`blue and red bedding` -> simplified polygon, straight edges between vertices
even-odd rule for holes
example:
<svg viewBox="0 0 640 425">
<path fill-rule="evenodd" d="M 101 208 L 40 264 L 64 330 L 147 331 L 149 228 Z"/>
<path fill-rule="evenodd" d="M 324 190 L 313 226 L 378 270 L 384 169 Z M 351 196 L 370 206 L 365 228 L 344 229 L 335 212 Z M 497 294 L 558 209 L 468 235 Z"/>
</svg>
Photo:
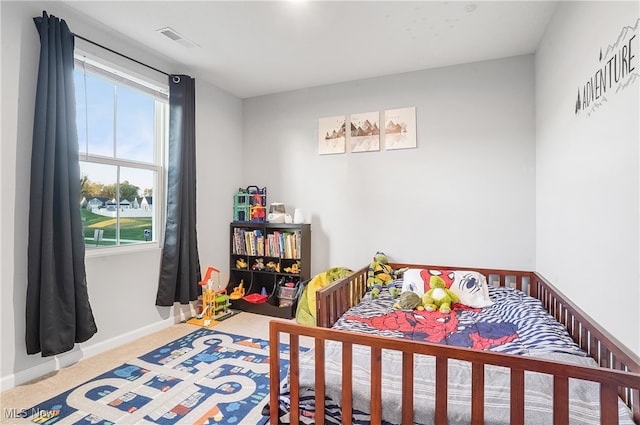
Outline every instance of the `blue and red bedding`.
<svg viewBox="0 0 640 425">
<path fill-rule="evenodd" d="M 335 324 L 333 328 L 349 331 L 528 356 L 583 365 L 597 366 L 571 338 L 566 329 L 547 313 L 539 301 L 516 289 L 488 287 L 489 295 L 494 304 L 480 309 L 454 304 L 452 312 L 447 314 L 414 310 L 399 310 L 392 306 L 397 301 L 384 290 L 376 300 L 367 294 L 358 305 L 348 310 Z M 414 358 L 414 416 L 416 424 L 433 424 L 436 387 L 434 358 L 419 355 Z M 467 362 L 451 360 L 449 364 L 448 403 L 449 423 L 470 423 L 471 387 L 471 365 Z M 508 424 L 510 380 L 508 369 L 485 365 L 485 404 L 492 407 L 485 410 L 485 424 Z M 525 376 L 525 423 L 545 425 L 553 422 L 553 401 L 548 389 L 553 386 L 552 376 L 530 373 Z M 383 423 L 396 424 L 401 422 L 401 353 L 383 349 L 382 391 L 383 397 Z M 327 423 L 341 424 L 340 409 L 342 369 L 340 362 L 342 346 L 334 340 L 325 343 L 325 382 L 326 396 L 325 413 Z M 368 411 L 370 399 L 370 362 L 361 360 L 370 356 L 369 347 L 354 345 L 353 350 L 353 423 L 369 423 Z M 599 386 L 585 381 L 571 381 L 570 386 L 570 424 L 599 424 Z M 301 422 L 312 423 L 315 412 L 313 387 L 315 376 L 314 351 L 301 354 L 299 370 Z M 620 423 L 633 424 L 629 409 L 620 400 L 619 405 Z M 286 385 L 281 394 L 281 410 L 287 412 L 290 405 Z M 280 420 L 285 424 L 288 418 L 286 413 Z"/>
<path fill-rule="evenodd" d="M 586 355 L 572 339 L 564 327 L 546 312 L 539 301 L 516 289 L 501 287 L 489 287 L 489 295 L 494 304 L 484 308 L 471 308 L 458 303 L 454 303 L 452 312 L 447 314 L 415 310 L 400 310 L 392 307 L 396 301 L 387 291 L 383 291 L 379 298 L 373 299 L 367 295 L 359 304 L 348 311 L 335 323 L 334 328 L 338 329 L 476 349 L 489 350 L 521 355 L 532 355 L 543 352 L 559 352 L 580 355 Z"/>
</svg>

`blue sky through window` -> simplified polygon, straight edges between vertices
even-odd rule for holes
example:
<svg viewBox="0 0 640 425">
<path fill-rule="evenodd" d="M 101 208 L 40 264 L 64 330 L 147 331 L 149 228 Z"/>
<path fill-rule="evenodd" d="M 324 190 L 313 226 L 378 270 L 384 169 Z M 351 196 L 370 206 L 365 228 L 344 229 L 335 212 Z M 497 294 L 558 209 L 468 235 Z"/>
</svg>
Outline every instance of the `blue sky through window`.
<svg viewBox="0 0 640 425">
<path fill-rule="evenodd" d="M 76 71 L 76 87 L 81 89 L 82 98 L 77 95 L 78 120 L 82 125 L 82 134 L 79 129 L 80 152 L 95 155 L 114 157 L 114 92 L 114 84 L 86 73 L 86 91 L 84 82 L 85 76 L 82 71 Z"/>
<path fill-rule="evenodd" d="M 154 114 L 154 99 L 148 96 L 143 95 L 130 89 L 118 85 L 117 89 L 116 156 L 122 158 L 143 162 L 153 162 L 154 154 L 153 156 Z"/>
<path fill-rule="evenodd" d="M 80 157 L 85 154 L 148 163 L 154 162 L 154 122 L 155 98 L 116 83 L 85 72 L 82 68 L 76 68 L 75 74 L 77 121 Z M 86 162 L 81 162 L 82 175 L 87 175 L 90 181 L 106 185 L 116 183 L 115 166 L 108 166 Z M 153 172 L 127 167 L 126 178 L 121 170 L 121 181 L 127 180 L 140 188 L 140 197 L 145 189 L 154 188 Z"/>
</svg>

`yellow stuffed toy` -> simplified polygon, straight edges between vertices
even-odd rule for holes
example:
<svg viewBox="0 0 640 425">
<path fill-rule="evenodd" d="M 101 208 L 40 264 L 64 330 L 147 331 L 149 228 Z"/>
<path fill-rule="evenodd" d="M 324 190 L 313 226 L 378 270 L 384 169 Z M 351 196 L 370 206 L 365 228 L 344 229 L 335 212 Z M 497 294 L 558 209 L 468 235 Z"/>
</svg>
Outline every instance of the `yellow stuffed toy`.
<svg viewBox="0 0 640 425">
<path fill-rule="evenodd" d="M 425 310 L 432 312 L 437 310 L 443 313 L 450 313 L 452 304 L 459 301 L 459 296 L 448 289 L 446 287 L 445 281 L 439 276 L 431 276 L 430 281 L 430 290 L 425 293 L 422 298 L 422 304 Z"/>
<path fill-rule="evenodd" d="M 387 287 L 391 295 L 395 297 L 399 295 L 401 291 L 401 288 L 395 287 L 394 280 L 407 270 L 406 268 L 395 270 L 388 264 L 387 256 L 381 252 L 377 252 L 374 256 L 368 270 L 367 281 L 367 285 L 371 290 L 371 297 L 376 298 L 378 297 L 383 287 Z"/>
</svg>

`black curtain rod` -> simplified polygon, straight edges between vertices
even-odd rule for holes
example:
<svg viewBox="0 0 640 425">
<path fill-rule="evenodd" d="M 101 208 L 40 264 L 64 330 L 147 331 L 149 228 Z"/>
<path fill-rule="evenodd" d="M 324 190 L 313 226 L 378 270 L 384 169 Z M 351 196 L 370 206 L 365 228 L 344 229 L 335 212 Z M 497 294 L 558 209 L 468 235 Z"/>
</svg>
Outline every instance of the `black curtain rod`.
<svg viewBox="0 0 640 425">
<path fill-rule="evenodd" d="M 74 33 L 74 36 L 87 42 L 94 45 L 120 56 L 134 62 L 151 69 L 155 71 L 163 74 L 167 76 L 171 75 L 167 73 L 154 67 L 139 61 L 123 54 L 93 41 Z"/>
</svg>

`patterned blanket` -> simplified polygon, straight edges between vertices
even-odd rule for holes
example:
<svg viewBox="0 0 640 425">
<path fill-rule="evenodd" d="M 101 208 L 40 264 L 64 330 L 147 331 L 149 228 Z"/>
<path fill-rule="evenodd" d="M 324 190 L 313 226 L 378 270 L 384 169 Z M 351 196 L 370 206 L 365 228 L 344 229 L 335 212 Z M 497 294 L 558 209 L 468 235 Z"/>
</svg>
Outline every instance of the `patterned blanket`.
<svg viewBox="0 0 640 425">
<path fill-rule="evenodd" d="M 378 299 L 371 299 L 367 294 L 362 302 L 345 313 L 335 324 L 333 328 L 372 334 L 485 350 L 489 350 L 521 355 L 534 355 L 538 353 L 558 352 L 584 356 L 585 354 L 569 335 L 564 327 L 545 311 L 541 303 L 537 300 L 516 289 L 490 287 L 489 293 L 494 305 L 480 309 L 471 308 L 460 304 L 454 304 L 452 312 L 447 314 L 414 310 L 400 310 L 392 308 L 396 300 L 392 298 L 387 291 L 383 291 Z"/>
<path fill-rule="evenodd" d="M 485 350 L 489 350 L 585 365 L 598 366 L 573 341 L 565 328 L 546 312 L 539 301 L 516 289 L 490 287 L 489 292 L 494 305 L 481 309 L 474 309 L 455 304 L 451 314 L 396 310 L 392 307 L 394 300 L 384 291 L 378 299 L 366 298 L 339 319 L 333 328 Z M 448 407 L 449 424 L 471 423 L 471 364 L 460 361 L 449 361 Z M 428 356 L 414 356 L 414 416 L 417 424 L 432 424 L 435 405 L 435 359 Z M 504 368 L 485 366 L 485 424 L 509 424 L 509 371 Z M 548 390 L 554 386 L 552 376 L 533 373 L 525 373 L 525 423 L 545 425 L 553 422 L 552 396 Z M 383 421 L 390 424 L 401 424 L 401 396 L 400 377 L 401 353 L 384 349 L 382 363 Z M 370 357 L 370 348 L 356 345 L 353 349 L 353 390 L 354 423 L 368 423 L 368 411 L 370 400 L 370 362 L 361 360 Z M 599 424 L 599 386 L 590 382 L 571 380 L 569 385 L 571 403 L 570 424 Z M 325 408 L 328 423 L 340 423 L 341 378 L 341 344 L 329 340 L 325 347 L 326 394 L 329 399 Z M 300 373 L 302 420 L 312 421 L 315 411 L 313 392 L 315 371 L 313 349 L 301 356 Z M 620 400 L 619 407 L 621 424 L 633 424 L 629 410 Z M 285 387 L 280 406 L 287 412 L 289 402 Z"/>
</svg>

